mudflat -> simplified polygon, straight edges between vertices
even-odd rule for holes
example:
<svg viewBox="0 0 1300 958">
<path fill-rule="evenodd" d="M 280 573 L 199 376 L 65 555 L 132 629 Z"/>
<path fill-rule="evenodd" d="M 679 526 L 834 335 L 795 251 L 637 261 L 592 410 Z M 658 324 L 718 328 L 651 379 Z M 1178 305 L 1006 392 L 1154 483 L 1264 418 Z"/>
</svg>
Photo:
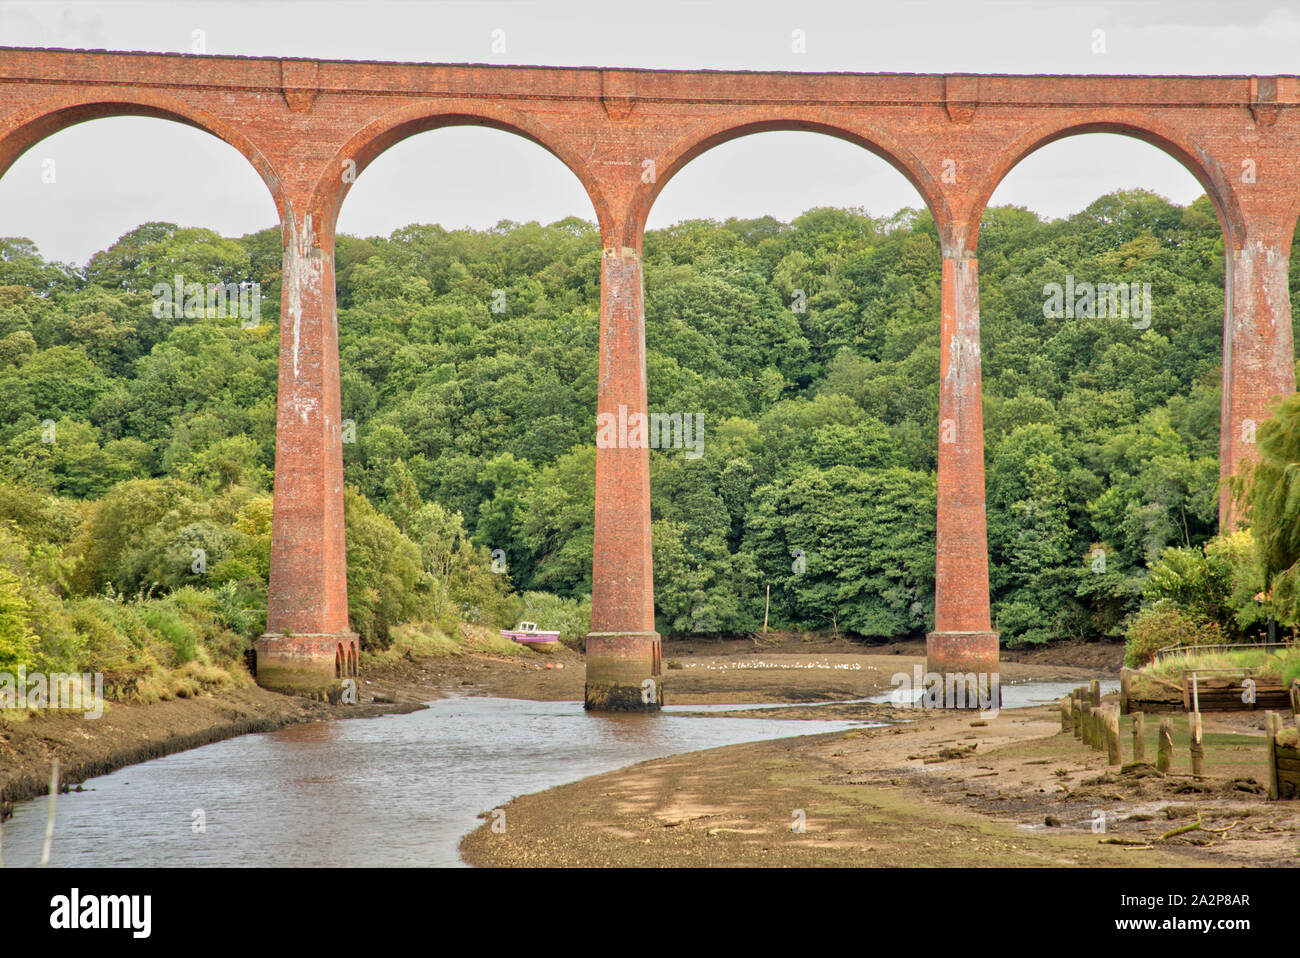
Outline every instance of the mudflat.
<svg viewBox="0 0 1300 958">
<path fill-rule="evenodd" d="M 1177 753 L 1170 775 L 1161 775 L 1148 765 L 1108 769 L 1105 757 L 1064 732 L 1053 708 L 1003 710 L 995 719 L 928 711 L 903 724 L 727 747 L 656 760 L 514 800 L 505 806 L 506 830 L 496 834 L 487 824 L 466 837 L 460 849 L 467 863 L 481 866 L 1057 866 L 1300 866 L 1300 803 L 1264 801 L 1263 736 L 1252 730 L 1206 728 L 1207 777 L 1192 779 L 1186 750 Z"/>
<path fill-rule="evenodd" d="M 1125 766 L 1108 766 L 1106 757 L 1061 730 L 1059 714 L 1052 706 L 1000 711 L 995 717 L 844 702 L 804 708 L 749 709 L 737 715 L 783 719 L 846 718 L 888 723 L 883 727 L 735 746 L 656 760 L 514 800 L 505 806 L 507 829 L 499 834 L 485 825 L 464 839 L 461 853 L 470 864 L 492 866 L 788 866 L 861 865 L 1010 866 L 1300 865 L 1300 803 L 1265 801 L 1263 714 L 1205 716 L 1206 777 L 1192 778 L 1185 719 L 1175 718 L 1174 762 L 1169 775 L 1133 761 L 1128 721 L 1123 725 Z M 924 663 L 924 643 L 895 643 L 877 650 L 840 639 L 808 642 L 785 637 L 764 648 L 742 640 L 665 643 L 665 663 L 666 698 L 671 704 L 827 702 L 878 695 L 893 688 L 893 677 Z M 1035 652 L 1001 664 L 1001 682 L 1078 680 L 1118 673 L 1122 647 L 1082 644 Z M 1145 753 L 1153 758 L 1158 722 L 1147 722 Z"/>
</svg>

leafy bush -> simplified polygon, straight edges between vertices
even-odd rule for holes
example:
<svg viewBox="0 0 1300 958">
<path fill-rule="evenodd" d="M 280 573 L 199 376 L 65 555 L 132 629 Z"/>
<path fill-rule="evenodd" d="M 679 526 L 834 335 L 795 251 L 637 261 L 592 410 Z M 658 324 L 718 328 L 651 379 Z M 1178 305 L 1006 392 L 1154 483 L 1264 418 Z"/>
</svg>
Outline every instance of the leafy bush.
<svg viewBox="0 0 1300 958">
<path fill-rule="evenodd" d="M 19 665 L 29 665 L 34 661 L 35 637 L 28 624 L 28 604 L 23 594 L 21 579 L 7 569 L 0 568 L 0 671 L 14 672 Z"/>
<path fill-rule="evenodd" d="M 353 488 L 345 492 L 345 506 L 349 616 L 351 626 L 361 637 L 363 645 L 384 648 L 389 646 L 392 626 L 420 616 L 427 603 L 428 586 L 422 575 L 419 549 L 401 533 L 392 521 L 375 510 L 368 500 Z"/>
<path fill-rule="evenodd" d="M 1139 668 L 1151 663 L 1157 650 L 1163 647 L 1174 645 L 1220 644 L 1225 641 L 1221 628 L 1216 622 L 1198 618 L 1179 608 L 1168 600 L 1161 600 L 1151 607 L 1141 610 L 1134 619 L 1128 630 L 1126 646 L 1125 664 L 1132 668 Z"/>
<path fill-rule="evenodd" d="M 109 584 L 119 593 L 134 593 L 151 585 L 153 573 L 158 569 L 157 550 L 165 547 L 159 540 L 158 524 L 170 514 L 177 518 L 192 506 L 195 490 L 185 484 L 169 479 L 130 480 L 117 484 L 95 505 L 69 551 L 78 563 L 72 582 L 74 590 L 86 594 L 96 593 Z"/>
<path fill-rule="evenodd" d="M 215 604 L 216 613 L 227 628 L 242 636 L 253 638 L 265 633 L 266 617 L 266 585 L 260 582 L 251 588 L 243 586 L 232 581 L 227 581 L 212 593 Z"/>
<path fill-rule="evenodd" d="M 444 630 L 453 631 L 457 622 L 466 621 L 493 626 L 513 625 L 520 603 L 519 598 L 511 593 L 509 573 L 495 563 L 485 547 L 476 547 L 468 540 L 461 515 L 432 502 L 423 504 L 410 515 L 408 531 L 411 538 L 419 546 L 422 568 L 427 576 L 431 616 Z"/>
<path fill-rule="evenodd" d="M 164 609 L 154 608 L 145 614 L 145 622 L 165 639 L 172 651 L 175 665 L 182 665 L 194 659 L 195 651 L 195 636 L 193 630 Z"/>
<path fill-rule="evenodd" d="M 1263 581 L 1255 562 L 1255 543 L 1249 530 L 1216 537 L 1200 547 L 1166 549 L 1151 566 L 1143 590 L 1143 596 L 1149 603 L 1168 602 L 1187 613 L 1191 618 L 1216 622 L 1227 641 L 1236 641 L 1261 632 L 1268 620 L 1269 608 L 1254 598 L 1262 589 Z"/>
</svg>

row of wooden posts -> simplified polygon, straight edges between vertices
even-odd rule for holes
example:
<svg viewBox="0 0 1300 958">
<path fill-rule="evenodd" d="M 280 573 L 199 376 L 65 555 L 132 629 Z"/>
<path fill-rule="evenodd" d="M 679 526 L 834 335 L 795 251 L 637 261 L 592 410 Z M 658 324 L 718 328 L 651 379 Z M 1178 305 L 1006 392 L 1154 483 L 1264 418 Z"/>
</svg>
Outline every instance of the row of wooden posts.
<svg viewBox="0 0 1300 958">
<path fill-rule="evenodd" d="M 1093 748 L 1106 753 L 1106 763 L 1122 767 L 1123 756 L 1119 747 L 1119 706 L 1101 706 L 1101 681 L 1094 678 L 1088 688 L 1081 685 L 1061 701 L 1061 732 L 1074 732 L 1074 736 Z M 1160 735 L 1156 739 L 1156 771 L 1168 772 L 1174 757 L 1174 720 L 1165 715 L 1160 721 Z M 1192 775 L 1199 779 L 1205 775 L 1205 747 L 1201 738 L 1201 712 L 1192 712 L 1186 716 L 1191 729 Z M 1141 712 L 1131 712 L 1134 762 L 1145 762 L 1147 758 L 1147 717 Z"/>
<path fill-rule="evenodd" d="M 1062 731 L 1073 731 L 1074 737 L 1097 750 L 1106 752 L 1109 766 L 1123 766 L 1120 733 L 1120 709 L 1118 705 L 1102 706 L 1100 680 L 1094 679 L 1088 687 L 1078 687 L 1060 702 Z M 1280 714 L 1270 711 L 1266 715 L 1266 739 L 1268 746 L 1268 798 L 1280 798 L 1280 778 L 1290 770 L 1290 752 L 1276 745 L 1276 737 L 1284 724 Z M 1201 712 L 1188 712 L 1191 763 L 1193 778 L 1204 778 L 1204 751 Z M 1156 769 L 1162 773 L 1169 773 L 1172 761 L 1173 718 L 1166 715 L 1161 718 L 1157 744 Z M 1145 763 L 1145 716 L 1142 711 L 1131 712 L 1133 763 Z M 1295 719 L 1300 729 L 1300 715 Z M 1300 680 L 1295 684 L 1300 692 Z"/>
<path fill-rule="evenodd" d="M 1119 766 L 1123 764 L 1120 735 L 1120 710 L 1118 706 L 1102 706 L 1100 680 L 1093 679 L 1089 687 L 1077 687 L 1061 703 L 1062 731 L 1073 731 L 1075 737 L 1096 750 L 1107 752 L 1108 765 Z M 1157 744 L 1156 769 L 1168 774 L 1172 761 L 1172 717 L 1162 717 Z M 1200 713 L 1190 713 L 1192 774 L 1196 777 L 1203 777 L 1204 763 Z M 1132 717 L 1133 763 L 1145 763 L 1145 715 L 1141 712 L 1133 712 Z"/>
</svg>

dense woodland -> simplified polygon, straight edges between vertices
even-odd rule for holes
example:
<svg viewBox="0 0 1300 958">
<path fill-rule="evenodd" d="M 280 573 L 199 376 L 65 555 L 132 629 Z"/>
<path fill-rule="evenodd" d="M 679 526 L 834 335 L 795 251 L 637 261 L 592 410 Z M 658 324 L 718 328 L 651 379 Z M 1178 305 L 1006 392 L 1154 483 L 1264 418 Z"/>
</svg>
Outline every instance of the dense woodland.
<svg viewBox="0 0 1300 958">
<path fill-rule="evenodd" d="M 703 456 L 672 448 L 651 450 L 656 602 L 661 633 L 757 630 L 769 585 L 773 626 L 880 637 L 922 634 L 933 622 L 941 260 L 930 215 L 907 209 L 888 219 L 823 207 L 796 218 L 686 222 L 645 236 L 645 313 L 651 411 L 704 415 Z M 233 657 L 264 627 L 274 448 L 281 251 L 278 228 L 230 239 L 202 229 L 149 222 L 79 268 L 45 261 L 30 241 L 0 239 L 0 667 L 186 668 L 202 683 L 204 668 Z M 581 636 L 590 591 L 600 244 L 594 225 L 573 218 L 545 226 L 504 222 L 486 232 L 413 225 L 384 238 L 339 237 L 336 256 L 343 415 L 355 423 L 355 441 L 344 444 L 352 623 L 369 648 L 385 646 L 398 622 L 503 624 L 522 612 Z M 1224 267 L 1222 231 L 1207 198 L 1181 208 L 1145 191 L 1109 194 L 1069 219 L 1047 222 L 1020 208 L 990 208 L 983 217 L 979 256 L 990 570 L 996 627 L 1007 644 L 1132 633 L 1135 613 L 1186 586 L 1151 573 L 1190 563 L 1204 573 L 1226 549 L 1235 590 L 1250 589 L 1250 541 L 1211 540 L 1216 528 Z M 1124 318 L 1044 318 L 1044 285 L 1074 281 L 1151 284 L 1150 328 Z M 186 283 L 260 283 L 262 318 L 157 315 L 153 289 L 180 274 Z M 1176 613 L 1226 621 L 1243 635 L 1268 618 L 1251 596 L 1226 612 Z"/>
</svg>

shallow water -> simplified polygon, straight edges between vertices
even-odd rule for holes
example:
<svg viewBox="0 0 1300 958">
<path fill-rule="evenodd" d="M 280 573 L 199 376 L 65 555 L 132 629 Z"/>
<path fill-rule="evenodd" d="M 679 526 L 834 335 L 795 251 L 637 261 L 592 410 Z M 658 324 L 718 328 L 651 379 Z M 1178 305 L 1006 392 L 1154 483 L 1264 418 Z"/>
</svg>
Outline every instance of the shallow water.
<svg viewBox="0 0 1300 958">
<path fill-rule="evenodd" d="M 478 814 L 506 803 L 508 799 L 657 757 L 732 744 L 861 727 L 862 722 L 749 719 L 675 714 L 590 715 L 579 702 L 539 702 L 483 697 L 461 697 L 434 701 L 427 710 L 408 714 L 293 726 L 270 733 L 243 736 L 129 767 L 86 782 L 87 792 L 59 795 L 51 857 L 53 866 L 454 866 L 460 864 L 459 840 L 479 824 Z M 11 867 L 38 863 L 45 827 L 47 798 L 19 803 L 3 831 L 3 862 Z"/>
</svg>

